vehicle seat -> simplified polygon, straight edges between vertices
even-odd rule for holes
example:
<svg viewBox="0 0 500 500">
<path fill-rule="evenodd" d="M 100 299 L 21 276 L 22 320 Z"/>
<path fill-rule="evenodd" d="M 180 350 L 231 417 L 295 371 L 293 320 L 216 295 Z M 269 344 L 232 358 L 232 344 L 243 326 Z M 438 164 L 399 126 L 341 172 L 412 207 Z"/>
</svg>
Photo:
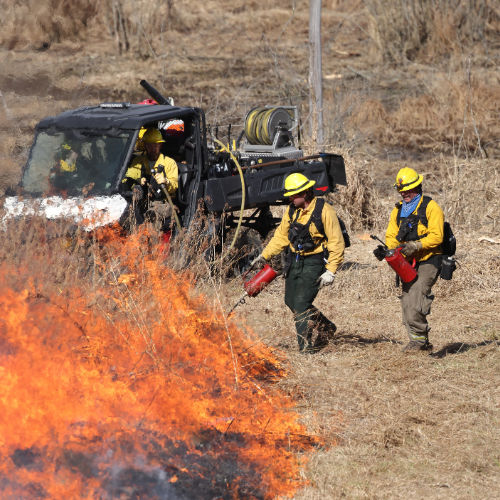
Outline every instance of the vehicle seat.
<svg viewBox="0 0 500 500">
<path fill-rule="evenodd" d="M 182 152 L 182 138 L 172 137 L 167 137 L 161 151 L 165 155 L 172 158 L 176 161 L 183 161 Z"/>
<path fill-rule="evenodd" d="M 194 164 L 195 154 L 195 144 L 193 136 L 189 136 L 184 142 L 182 146 L 183 152 L 184 150 L 185 161 L 187 165 L 191 166 Z"/>
</svg>

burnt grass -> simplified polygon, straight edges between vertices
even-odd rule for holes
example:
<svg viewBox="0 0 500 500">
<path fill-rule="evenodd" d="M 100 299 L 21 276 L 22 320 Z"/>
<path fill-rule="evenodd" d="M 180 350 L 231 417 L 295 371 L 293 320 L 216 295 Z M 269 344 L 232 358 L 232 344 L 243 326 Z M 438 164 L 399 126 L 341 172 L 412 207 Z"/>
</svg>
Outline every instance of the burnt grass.
<svg viewBox="0 0 500 500">
<path fill-rule="evenodd" d="M 171 440 L 165 436 L 142 435 L 142 450 L 137 451 L 137 442 L 115 441 L 106 445 L 101 442 L 100 452 L 95 450 L 95 443 L 88 443 L 88 450 L 76 450 L 68 447 L 50 454 L 44 449 L 35 448 L 17 449 L 11 454 L 10 459 L 16 468 L 31 471 L 47 472 L 49 476 L 44 479 L 44 483 L 31 482 L 22 484 L 14 480 L 16 473 L 1 477 L 0 483 L 13 489 L 18 497 L 49 498 L 45 481 L 58 480 L 58 476 L 67 472 L 78 475 L 84 483 L 95 478 L 100 486 L 95 493 L 101 498 L 124 498 L 128 499 L 151 498 L 166 498 L 178 500 L 218 498 L 222 499 L 241 498 L 262 499 L 270 497 L 259 473 L 260 467 L 244 461 L 237 452 L 248 445 L 247 438 L 240 433 L 220 431 L 206 428 L 196 435 L 196 447 L 190 449 L 184 442 Z M 119 456 L 125 452 L 126 461 L 120 460 Z M 52 469 L 52 461 L 56 459 L 55 469 Z M 78 448 L 86 447 L 82 441 Z"/>
</svg>

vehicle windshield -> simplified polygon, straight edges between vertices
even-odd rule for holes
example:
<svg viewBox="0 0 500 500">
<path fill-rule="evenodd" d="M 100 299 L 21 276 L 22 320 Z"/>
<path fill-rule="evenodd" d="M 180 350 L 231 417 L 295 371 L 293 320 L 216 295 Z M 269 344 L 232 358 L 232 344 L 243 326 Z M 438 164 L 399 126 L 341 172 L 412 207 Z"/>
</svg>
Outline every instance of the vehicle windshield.
<svg viewBox="0 0 500 500">
<path fill-rule="evenodd" d="M 127 144 L 134 131 L 127 131 L 113 136 L 89 134 L 74 130 L 58 131 L 54 133 L 43 130 L 37 134 L 22 180 L 23 191 L 28 194 L 35 195 L 85 196 L 103 194 L 108 194 L 111 188 L 117 184 L 119 171 L 127 151 Z"/>
</svg>

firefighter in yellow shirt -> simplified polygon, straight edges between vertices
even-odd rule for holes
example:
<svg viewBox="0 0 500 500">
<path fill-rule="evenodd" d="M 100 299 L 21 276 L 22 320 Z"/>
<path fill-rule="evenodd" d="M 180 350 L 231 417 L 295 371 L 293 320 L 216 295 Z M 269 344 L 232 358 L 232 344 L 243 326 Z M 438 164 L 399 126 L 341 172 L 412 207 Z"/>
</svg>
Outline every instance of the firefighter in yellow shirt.
<svg viewBox="0 0 500 500">
<path fill-rule="evenodd" d="M 76 170 L 76 161 L 78 157 L 78 153 L 73 149 L 73 146 L 68 143 L 64 143 L 61 147 L 61 150 L 59 164 L 59 168 L 61 172 L 65 172 L 74 173 Z"/>
<path fill-rule="evenodd" d="M 287 253 L 287 265 L 285 271 L 285 304 L 293 311 L 299 349 L 302 352 L 314 352 L 326 345 L 328 336 L 333 335 L 336 329 L 335 325 L 313 306 L 313 302 L 320 288 L 332 284 L 337 270 L 343 259 L 345 245 L 338 218 L 333 207 L 320 198 L 315 197 L 313 187 L 316 181 L 309 179 L 301 173 L 292 173 L 285 180 L 285 196 L 289 197 L 291 202 L 280 224 L 262 254 L 254 260 L 253 264 L 260 259 L 268 260 L 286 249 Z M 318 329 L 318 337 L 313 345 L 312 338 L 314 328 Z"/>
<path fill-rule="evenodd" d="M 171 198 L 175 197 L 178 187 L 178 167 L 176 162 L 171 158 L 161 153 L 162 145 L 165 141 L 159 129 L 149 128 L 142 137 L 145 152 L 134 159 L 128 169 L 122 182 L 121 191 L 125 198 L 130 198 L 134 207 L 136 222 L 141 223 L 144 219 L 145 211 L 153 212 L 155 219 L 165 223 L 171 215 L 171 208 L 167 202 L 165 194 L 163 190 L 166 189 Z"/>
<path fill-rule="evenodd" d="M 410 341 L 402 350 L 407 351 L 431 350 L 433 345 L 429 343 L 428 334 L 430 329 L 427 320 L 433 299 L 431 290 L 439 275 L 441 264 L 444 222 L 444 214 L 439 205 L 433 200 L 422 194 L 422 188 L 423 176 L 407 166 L 398 172 L 394 186 L 400 194 L 402 199 L 391 212 L 390 219 L 386 232 L 386 245 L 390 249 L 402 246 L 402 253 L 410 262 L 414 261 L 418 272 L 417 279 L 409 283 L 403 283 L 401 300 L 403 323 L 406 328 Z"/>
</svg>

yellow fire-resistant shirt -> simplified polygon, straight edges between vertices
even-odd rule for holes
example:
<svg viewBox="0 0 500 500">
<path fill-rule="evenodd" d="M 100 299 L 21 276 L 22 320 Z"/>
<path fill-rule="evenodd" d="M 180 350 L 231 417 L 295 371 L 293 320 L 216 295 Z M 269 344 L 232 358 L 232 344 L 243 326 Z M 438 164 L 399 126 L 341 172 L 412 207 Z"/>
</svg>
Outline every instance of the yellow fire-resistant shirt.
<svg viewBox="0 0 500 500">
<path fill-rule="evenodd" d="M 443 241 L 444 221 L 444 213 L 438 204 L 434 200 L 430 200 L 426 208 L 426 216 L 428 220 L 428 227 L 426 227 L 418 220 L 417 235 L 422 236 L 419 240 L 422 244 L 423 248 L 415 256 L 416 261 L 424 261 L 435 255 L 442 254 L 441 245 Z M 397 222 L 397 217 L 399 204 L 392 210 L 388 227 L 386 233 L 386 244 L 390 250 L 397 247 L 405 242 L 400 242 L 396 239 L 399 229 Z M 423 195 L 420 201 L 412 214 L 417 214 L 418 210 L 423 200 Z"/>
<path fill-rule="evenodd" d="M 324 228 L 324 234 L 320 233 L 312 221 L 309 227 L 309 231 L 314 242 L 318 244 L 314 250 L 307 252 L 298 252 L 291 244 L 288 238 L 288 234 L 290 225 L 290 206 L 286 211 L 282 220 L 268 244 L 263 251 L 262 255 L 267 260 L 280 253 L 289 246 L 293 252 L 299 253 L 305 256 L 321 253 L 325 247 L 328 252 L 328 261 L 325 267 L 334 274 L 343 260 L 345 246 L 343 237 L 337 215 L 333 207 L 326 202 L 322 211 L 321 218 Z M 301 224 L 306 224 L 312 215 L 317 200 L 315 197 L 306 209 L 297 209 L 292 218 Z M 298 211 L 298 218 L 296 218 Z"/>
<path fill-rule="evenodd" d="M 168 181 L 167 190 L 170 195 L 174 195 L 178 188 L 178 167 L 176 162 L 171 158 L 162 154 L 160 154 L 154 166 L 154 169 L 159 172 L 163 170 Z M 130 182 L 139 184 L 141 178 L 145 177 L 148 180 L 151 176 L 150 162 L 146 154 L 137 157 L 133 160 L 126 173 L 125 177 L 122 182 Z"/>
</svg>

